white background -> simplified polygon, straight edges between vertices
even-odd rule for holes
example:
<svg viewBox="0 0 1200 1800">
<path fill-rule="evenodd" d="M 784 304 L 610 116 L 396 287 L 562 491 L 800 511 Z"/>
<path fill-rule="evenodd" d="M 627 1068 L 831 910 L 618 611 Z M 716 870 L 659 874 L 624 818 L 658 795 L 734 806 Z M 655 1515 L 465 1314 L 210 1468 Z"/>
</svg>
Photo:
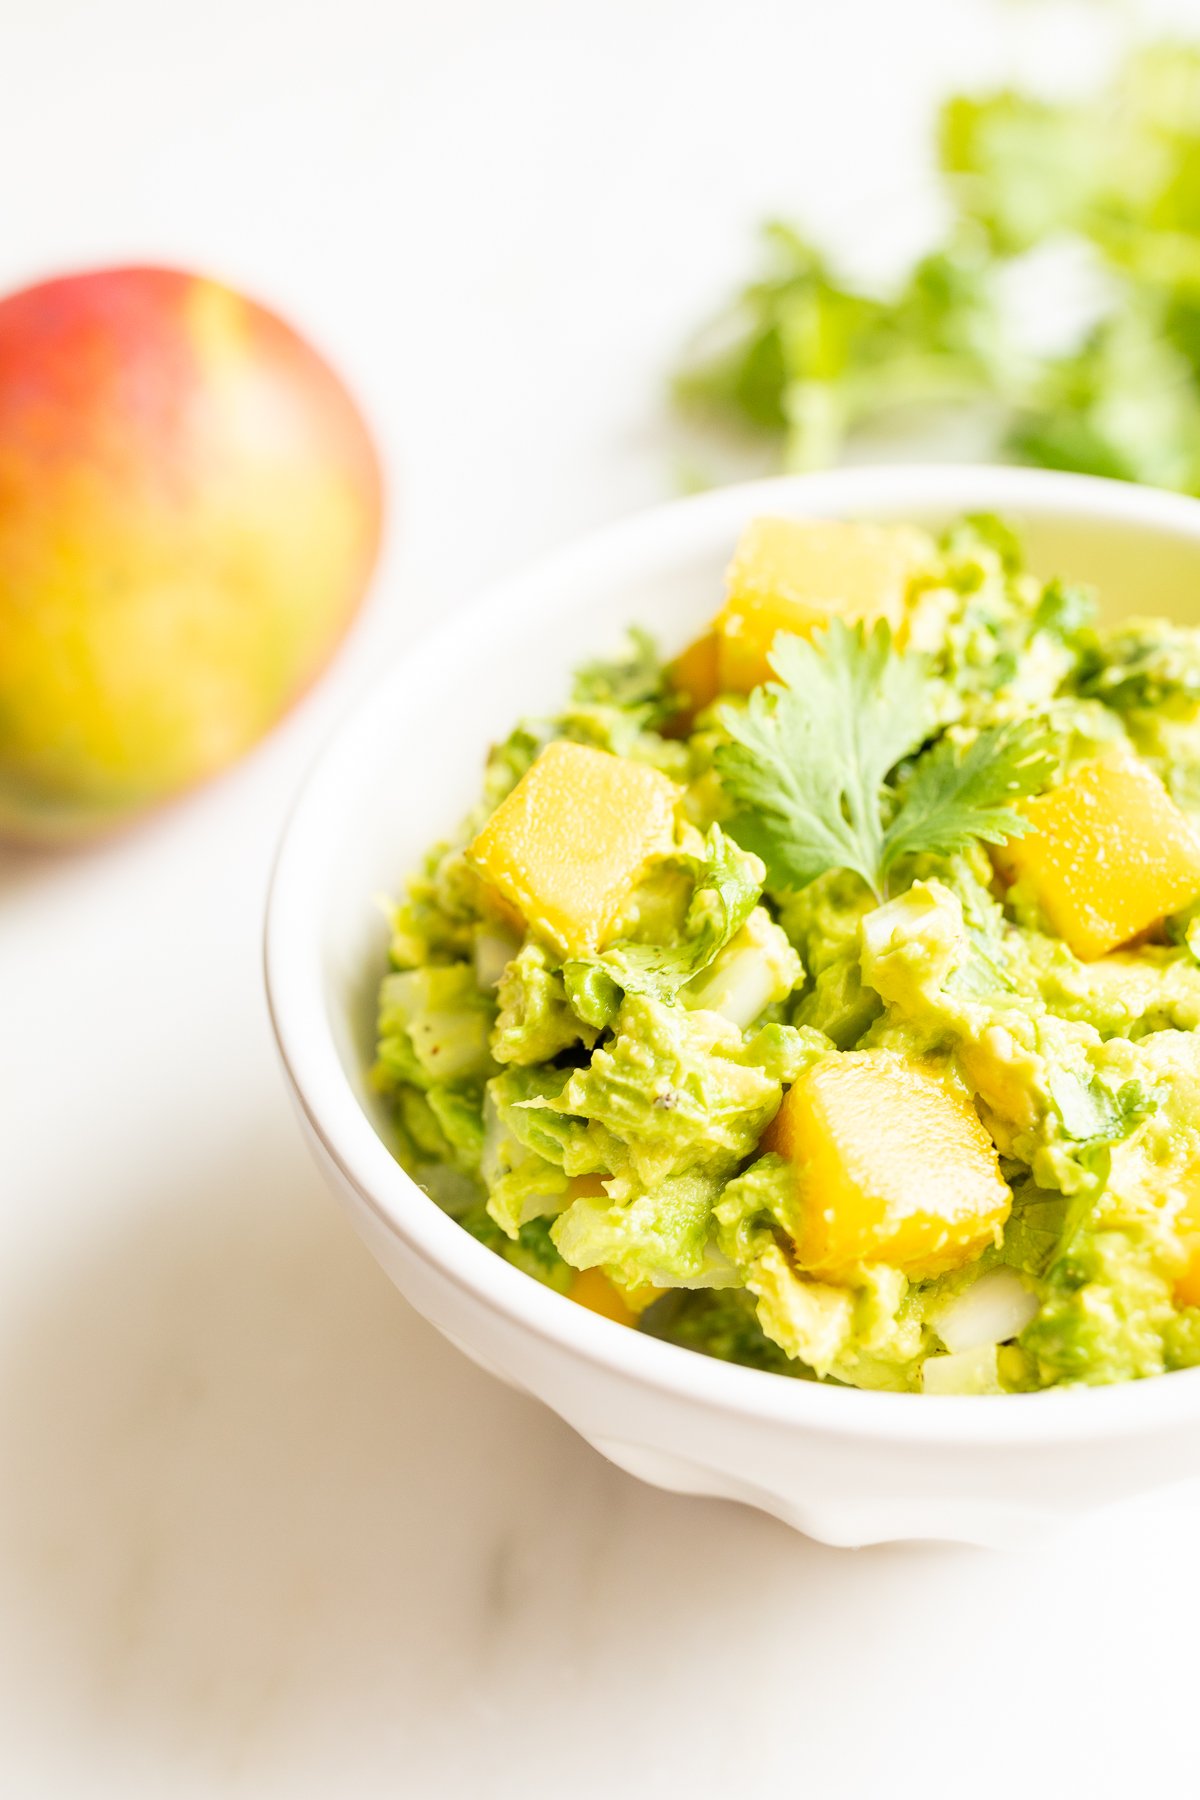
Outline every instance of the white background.
<svg viewBox="0 0 1200 1800">
<path fill-rule="evenodd" d="M 804 1794 L 808 1796 L 1193 1792 L 1200 1504 L 1176 1496 L 1095 1521 L 1050 1549 L 1016 1557 L 930 1548 L 834 1553 L 745 1511 L 657 1494 L 616 1473 L 552 1418 L 478 1373 L 407 1309 L 350 1234 L 305 1158 L 273 1061 L 257 967 L 263 887 L 284 807 L 319 739 L 374 670 L 488 579 L 587 526 L 671 493 L 679 450 L 662 410 L 662 378 L 683 336 L 745 266 L 751 225 L 771 209 L 797 212 L 872 268 L 900 256 L 937 223 L 928 187 L 928 107 L 950 83 L 1086 78 L 1122 26 L 1119 6 L 941 0 L 611 0 L 592 6 L 520 0 L 204 0 L 0 0 L 0 287 L 86 262 L 153 257 L 211 269 L 270 299 L 324 344 L 362 394 L 390 463 L 392 535 L 369 614 L 315 698 L 234 775 L 116 844 L 69 858 L 12 855 L 0 865 L 0 1791 L 7 1797 L 427 1797 Z M 1200 30 L 1200 0 L 1173 10 Z"/>
</svg>

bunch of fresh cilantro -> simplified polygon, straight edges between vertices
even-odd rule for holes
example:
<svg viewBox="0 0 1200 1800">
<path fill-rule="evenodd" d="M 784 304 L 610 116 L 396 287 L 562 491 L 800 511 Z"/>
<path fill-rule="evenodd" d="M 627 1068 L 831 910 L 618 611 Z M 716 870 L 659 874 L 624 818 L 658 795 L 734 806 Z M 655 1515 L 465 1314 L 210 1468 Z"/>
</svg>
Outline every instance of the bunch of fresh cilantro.
<svg viewBox="0 0 1200 1800">
<path fill-rule="evenodd" d="M 952 218 L 942 245 L 920 261 L 892 295 L 871 294 L 843 280 L 822 253 L 786 224 L 767 226 L 765 269 L 698 345 L 676 381 L 676 397 L 693 414 L 769 436 L 790 468 L 816 467 L 834 459 L 851 433 L 897 408 L 976 400 L 998 416 L 1003 449 L 1022 460 L 1200 493 L 1200 50 L 1160 45 L 1135 54 L 1108 89 L 1087 104 L 1057 104 L 1008 91 L 981 98 L 955 97 L 941 111 L 938 154 Z M 1084 268 L 1091 298 L 1075 340 L 1046 352 L 1024 342 L 1012 301 L 1023 275 L 1038 288 L 1046 258 L 1058 255 Z"/>
</svg>

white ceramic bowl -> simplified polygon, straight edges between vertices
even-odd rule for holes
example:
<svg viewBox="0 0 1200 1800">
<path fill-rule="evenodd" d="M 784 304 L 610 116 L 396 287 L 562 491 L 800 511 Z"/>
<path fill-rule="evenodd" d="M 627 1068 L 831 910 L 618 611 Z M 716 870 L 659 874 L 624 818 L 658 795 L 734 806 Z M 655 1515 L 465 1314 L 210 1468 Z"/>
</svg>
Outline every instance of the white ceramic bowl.
<svg viewBox="0 0 1200 1800">
<path fill-rule="evenodd" d="M 574 1305 L 479 1246 L 412 1183 L 378 1137 L 363 1072 L 370 1059 L 374 989 L 384 965 L 385 933 L 376 896 L 396 892 L 429 843 L 453 827 L 477 794 L 484 751 L 523 714 L 554 709 L 577 662 L 614 648 L 628 622 L 647 624 L 672 651 L 697 631 L 718 604 L 723 568 L 742 524 L 761 512 L 943 523 L 967 511 L 999 511 L 1024 529 L 1035 569 L 1099 582 L 1109 615 L 1143 610 L 1200 621 L 1200 504 L 1147 489 L 1007 467 L 858 469 L 727 489 L 657 509 L 610 528 L 482 596 L 391 671 L 343 726 L 309 778 L 286 832 L 271 889 L 266 952 L 268 991 L 279 1047 L 315 1154 L 366 1242 L 410 1302 L 477 1363 L 547 1403 L 607 1457 L 643 1479 L 683 1492 L 729 1497 L 763 1508 L 812 1536 L 840 1546 L 919 1537 L 1010 1544 L 1070 1515 L 1200 1473 L 1200 1369 L 1127 1386 L 994 1398 L 896 1396 L 798 1382 L 718 1362 L 635 1333 Z"/>
</svg>

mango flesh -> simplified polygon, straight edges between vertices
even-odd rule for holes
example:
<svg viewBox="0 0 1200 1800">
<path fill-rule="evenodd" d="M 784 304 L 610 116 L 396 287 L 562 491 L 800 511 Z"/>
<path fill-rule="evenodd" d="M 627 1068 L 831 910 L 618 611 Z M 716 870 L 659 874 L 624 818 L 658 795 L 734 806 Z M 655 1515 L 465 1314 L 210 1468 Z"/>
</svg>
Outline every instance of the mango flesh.
<svg viewBox="0 0 1200 1800">
<path fill-rule="evenodd" d="M 742 533 L 727 572 L 725 604 L 708 633 L 684 651 L 668 671 L 676 690 L 690 695 L 693 712 L 711 703 L 718 693 L 746 693 L 774 676 L 767 657 L 779 632 L 807 635 L 836 615 L 850 623 L 886 618 L 897 631 L 902 624 L 908 583 L 930 556 L 930 542 L 913 527 L 872 525 L 849 522 L 762 517 L 751 522 Z"/>
<path fill-rule="evenodd" d="M 324 361 L 282 321 L 251 301 L 204 277 L 154 268 L 122 268 L 49 281 L 0 301 L 0 832 L 30 840 L 61 840 L 103 830 L 213 774 L 251 746 L 320 672 L 363 597 L 379 543 L 382 481 L 372 441 L 352 399 Z"/>
<path fill-rule="evenodd" d="M 585 955 L 597 950 L 652 857 L 667 854 L 673 846 L 678 787 L 650 766 L 567 741 L 556 741 L 548 744 L 469 847 L 468 857 L 500 902 L 516 909 L 524 921 L 566 955 Z"/>
<path fill-rule="evenodd" d="M 1029 836 L 1008 842 L 999 858 L 1009 873 L 1027 882 L 1052 927 L 1081 959 L 1103 956 L 1200 894 L 1200 837 L 1151 769 L 1133 755 L 1123 754 L 1083 765 L 1051 792 L 1023 803 L 1021 810 L 1036 828 Z"/>
<path fill-rule="evenodd" d="M 672 688 L 686 703 L 684 715 L 669 722 L 668 735 L 686 735 L 696 714 L 712 703 L 718 692 L 718 638 L 715 630 L 710 630 L 686 648 L 666 669 L 667 678 Z"/>
<path fill-rule="evenodd" d="M 761 1145 L 794 1163 L 799 1184 L 795 1257 L 799 1267 L 833 1283 L 850 1279 L 859 1264 L 883 1262 L 918 1280 L 964 1265 L 998 1240 L 1011 1206 L 1011 1194 L 1000 1173 L 997 1153 L 969 1098 L 930 1070 L 884 1050 L 830 1055 L 811 1067 L 789 1090 Z"/>
<path fill-rule="evenodd" d="M 1200 1230 L 1190 1235 L 1188 1242 L 1188 1259 L 1184 1272 L 1175 1280 L 1174 1293 L 1177 1304 L 1187 1306 L 1200 1306 Z"/>
<path fill-rule="evenodd" d="M 635 1327 L 644 1311 L 666 1290 L 647 1284 L 628 1294 L 624 1293 L 597 1267 L 576 1272 L 567 1293 L 568 1298 L 590 1310 L 619 1324 Z"/>
<path fill-rule="evenodd" d="M 638 1316 L 619 1291 L 597 1267 L 575 1273 L 567 1297 L 589 1310 L 626 1326 L 636 1326 Z"/>
<path fill-rule="evenodd" d="M 1180 1306 L 1200 1306 L 1200 1178 L 1200 1172 L 1194 1166 L 1189 1172 L 1189 1187 L 1184 1205 L 1175 1222 L 1186 1258 L 1185 1266 L 1174 1282 L 1174 1298 Z"/>
</svg>

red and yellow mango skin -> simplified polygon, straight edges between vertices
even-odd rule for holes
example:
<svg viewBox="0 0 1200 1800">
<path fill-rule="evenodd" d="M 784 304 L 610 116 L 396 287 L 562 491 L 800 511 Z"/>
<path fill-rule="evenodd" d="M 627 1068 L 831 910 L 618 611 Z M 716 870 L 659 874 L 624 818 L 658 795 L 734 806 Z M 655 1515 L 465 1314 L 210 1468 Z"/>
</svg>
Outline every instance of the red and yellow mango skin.
<svg viewBox="0 0 1200 1800">
<path fill-rule="evenodd" d="M 317 353 L 271 312 L 212 280 L 166 269 L 120 268 L 50 280 L 0 301 L 0 835 L 53 842 L 100 832 L 202 780 L 237 758 L 267 730 L 321 671 L 360 604 L 376 556 L 382 517 L 382 480 L 370 434 L 346 389 Z"/>
</svg>

